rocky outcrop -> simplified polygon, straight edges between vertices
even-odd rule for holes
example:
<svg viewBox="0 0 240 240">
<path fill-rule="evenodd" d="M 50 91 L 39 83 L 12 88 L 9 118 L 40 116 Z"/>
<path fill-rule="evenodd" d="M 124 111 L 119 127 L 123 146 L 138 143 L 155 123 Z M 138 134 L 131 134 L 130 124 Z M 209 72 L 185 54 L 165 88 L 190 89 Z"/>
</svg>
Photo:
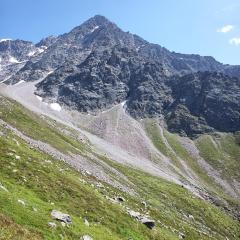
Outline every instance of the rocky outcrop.
<svg viewBox="0 0 240 240">
<path fill-rule="evenodd" d="M 220 73 L 199 72 L 199 73 L 187 75 L 180 78 L 176 78 L 172 79 L 170 84 L 171 86 L 173 101 L 166 110 L 167 122 L 169 129 L 176 132 L 183 132 L 189 135 L 216 130 L 226 132 L 234 132 L 240 130 L 240 79 L 236 78 L 230 78 L 227 76 Z"/>
</svg>

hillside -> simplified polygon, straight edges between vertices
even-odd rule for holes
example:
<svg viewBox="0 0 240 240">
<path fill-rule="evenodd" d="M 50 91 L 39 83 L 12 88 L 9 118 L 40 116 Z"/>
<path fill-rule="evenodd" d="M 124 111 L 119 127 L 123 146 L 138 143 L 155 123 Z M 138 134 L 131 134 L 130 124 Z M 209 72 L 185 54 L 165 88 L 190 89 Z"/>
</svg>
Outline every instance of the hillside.
<svg viewBox="0 0 240 240">
<path fill-rule="evenodd" d="M 172 52 L 158 45 L 150 43 L 136 35 L 121 30 L 118 26 L 102 16 L 97 15 L 65 34 L 47 37 L 36 44 L 21 40 L 0 40 L 0 229 L 0 240 L 50 239 L 113 240 L 117 239 L 136 240 L 175 240 L 179 239 L 196 240 L 240 240 L 240 97 L 240 66 L 223 65 L 212 57 Z"/>
<path fill-rule="evenodd" d="M 1 189 L 0 194 L 1 210 L 1 239 L 25 239 L 29 238 L 34 239 L 78 239 L 85 234 L 89 234 L 95 239 L 178 239 L 182 233 L 187 239 L 236 239 L 239 235 L 239 223 L 219 206 L 217 207 L 207 201 L 200 199 L 181 186 L 166 181 L 159 177 L 155 177 L 135 168 L 126 166 L 115 162 L 103 155 L 99 155 L 91 144 L 69 136 L 77 136 L 77 133 L 70 128 L 62 125 L 45 117 L 37 115 L 27 110 L 14 101 L 1 97 L 1 164 Z M 98 168 L 105 167 L 114 168 L 114 172 L 107 171 L 108 179 L 117 179 L 123 186 L 124 191 L 98 179 L 98 176 L 82 170 L 77 171 L 57 159 L 58 152 L 66 155 L 76 154 L 80 157 L 88 159 L 89 164 L 97 164 Z M 48 222 L 53 222 L 50 215 L 52 208 L 70 214 L 73 224 L 66 228 L 56 221 L 57 228 L 48 227 Z M 139 223 L 127 214 L 127 209 L 138 211 L 151 216 L 156 222 L 156 227 L 152 230 Z M 55 157 L 51 156 L 51 151 L 45 146 L 42 150 L 41 143 L 48 144 L 56 151 Z M 117 196 L 124 198 L 124 203 L 112 199 Z M 232 205 L 237 204 L 236 200 L 226 198 Z M 90 226 L 84 225 L 84 218 L 88 221 Z M 155 137 L 156 146 L 161 138 Z M 200 138 L 197 143 L 204 149 Z M 232 175 L 239 177 L 232 169 Z M 162 145 L 163 153 L 167 145 Z M 152 130 L 148 128 L 150 135 Z"/>
</svg>

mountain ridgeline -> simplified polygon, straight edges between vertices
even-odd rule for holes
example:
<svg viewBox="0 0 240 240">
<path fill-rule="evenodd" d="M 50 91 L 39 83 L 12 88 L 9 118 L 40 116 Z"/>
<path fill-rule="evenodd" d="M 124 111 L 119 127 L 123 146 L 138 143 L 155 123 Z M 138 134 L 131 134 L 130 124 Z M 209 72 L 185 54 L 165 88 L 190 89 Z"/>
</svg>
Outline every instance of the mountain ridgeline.
<svg viewBox="0 0 240 240">
<path fill-rule="evenodd" d="M 170 131 L 184 135 L 193 136 L 214 131 L 233 132 L 240 130 L 240 66 L 225 65 L 217 61 L 212 57 L 205 57 L 197 55 L 181 54 L 170 51 L 156 44 L 152 44 L 133 34 L 123 31 L 104 17 L 97 15 L 65 34 L 55 37 L 48 37 L 35 45 L 29 42 L 17 40 L 5 40 L 0 42 L 0 64 L 1 70 L 0 81 L 9 84 L 15 84 L 22 80 L 27 81 L 44 80 L 37 84 L 36 94 L 40 96 L 47 102 L 57 102 L 65 107 L 87 113 L 95 113 L 126 101 L 125 107 L 127 112 L 136 119 L 147 118 L 155 118 L 163 122 Z"/>
</svg>

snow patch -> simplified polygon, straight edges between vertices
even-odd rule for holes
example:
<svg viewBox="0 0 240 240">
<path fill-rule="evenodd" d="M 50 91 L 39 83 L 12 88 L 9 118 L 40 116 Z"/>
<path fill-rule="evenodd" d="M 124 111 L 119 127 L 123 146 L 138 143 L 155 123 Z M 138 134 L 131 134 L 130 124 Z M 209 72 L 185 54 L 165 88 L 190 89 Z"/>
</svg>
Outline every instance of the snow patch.
<svg viewBox="0 0 240 240">
<path fill-rule="evenodd" d="M 40 53 L 44 52 L 47 48 L 46 46 L 41 46 L 43 47 L 38 48 L 35 50 L 29 52 L 28 55 L 29 57 L 40 54 Z"/>
<path fill-rule="evenodd" d="M 20 63 L 17 59 L 11 56 L 9 59 L 9 62 L 12 63 Z"/>
<path fill-rule="evenodd" d="M 6 39 L 0 39 L 0 42 L 11 41 L 13 39 L 8 38 Z"/>
<path fill-rule="evenodd" d="M 127 101 L 126 100 L 122 102 L 121 101 L 121 106 L 124 107 L 124 105 L 125 105 Z"/>
<path fill-rule="evenodd" d="M 41 48 L 41 50 L 45 50 L 49 47 L 45 46 L 41 46 L 40 50 Z"/>
<path fill-rule="evenodd" d="M 50 106 L 50 108 L 56 111 L 61 111 L 62 108 L 61 107 L 58 103 L 51 103 Z"/>
<path fill-rule="evenodd" d="M 20 81 L 13 85 L 15 86 L 19 85 L 25 82 L 24 80 L 20 80 Z"/>
<path fill-rule="evenodd" d="M 7 79 L 3 79 L 5 80 L 0 81 L 0 84 L 5 82 Z"/>
<path fill-rule="evenodd" d="M 43 98 L 37 95 L 36 94 L 36 98 L 40 101 L 42 102 Z"/>
<path fill-rule="evenodd" d="M 99 26 L 95 26 L 90 32 L 92 33 L 93 32 L 97 29 L 99 28 Z"/>
<path fill-rule="evenodd" d="M 28 54 L 29 57 L 33 56 L 36 52 L 37 51 L 30 51 Z"/>
<path fill-rule="evenodd" d="M 45 51 L 47 49 L 42 47 L 40 48 L 37 49 L 37 50 L 39 54 Z"/>
<path fill-rule="evenodd" d="M 49 71 L 47 74 L 47 76 L 53 73 L 55 71 L 51 70 L 53 71 Z"/>
</svg>

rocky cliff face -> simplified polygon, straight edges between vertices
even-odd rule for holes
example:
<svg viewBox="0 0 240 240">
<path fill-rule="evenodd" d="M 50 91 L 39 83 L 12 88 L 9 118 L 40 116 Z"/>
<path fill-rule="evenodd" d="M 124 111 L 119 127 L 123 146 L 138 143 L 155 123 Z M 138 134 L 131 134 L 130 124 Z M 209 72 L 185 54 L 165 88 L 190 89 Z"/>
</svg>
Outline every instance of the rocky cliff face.
<svg viewBox="0 0 240 240">
<path fill-rule="evenodd" d="M 240 108 L 239 104 L 240 100 L 240 78 L 231 78 L 221 73 L 199 72 L 197 73 L 187 75 L 180 78 L 175 77 L 171 79 L 170 84 L 174 101 L 168 107 L 165 111 L 169 129 L 180 132 L 183 131 L 189 135 L 210 131 L 214 129 L 225 132 L 234 132 L 240 130 Z"/>
<path fill-rule="evenodd" d="M 190 55 L 171 52 L 161 46 L 149 43 L 137 36 L 121 30 L 113 23 L 101 16 L 95 16 L 68 33 L 55 37 L 46 38 L 36 45 L 23 41 L 25 45 L 19 48 L 12 48 L 11 53 L 5 51 L 0 42 L 0 54 L 14 57 L 19 61 L 25 61 L 21 65 L 13 63 L 7 66 L 12 71 L 5 71 L 2 77 L 9 84 L 15 84 L 21 80 L 32 81 L 45 77 L 45 79 L 37 85 L 36 93 L 43 97 L 45 101 L 55 102 L 83 112 L 96 112 L 110 107 L 120 102 L 127 101 L 126 106 L 129 113 L 136 118 L 156 117 L 164 120 L 170 131 L 191 135 L 217 130 L 222 131 L 235 131 L 240 130 L 239 82 L 240 72 L 240 67 L 221 64 L 211 57 L 204 57 L 197 55 Z M 7 43 L 13 45 L 13 40 Z M 20 48 L 22 52 L 18 53 Z"/>
</svg>

